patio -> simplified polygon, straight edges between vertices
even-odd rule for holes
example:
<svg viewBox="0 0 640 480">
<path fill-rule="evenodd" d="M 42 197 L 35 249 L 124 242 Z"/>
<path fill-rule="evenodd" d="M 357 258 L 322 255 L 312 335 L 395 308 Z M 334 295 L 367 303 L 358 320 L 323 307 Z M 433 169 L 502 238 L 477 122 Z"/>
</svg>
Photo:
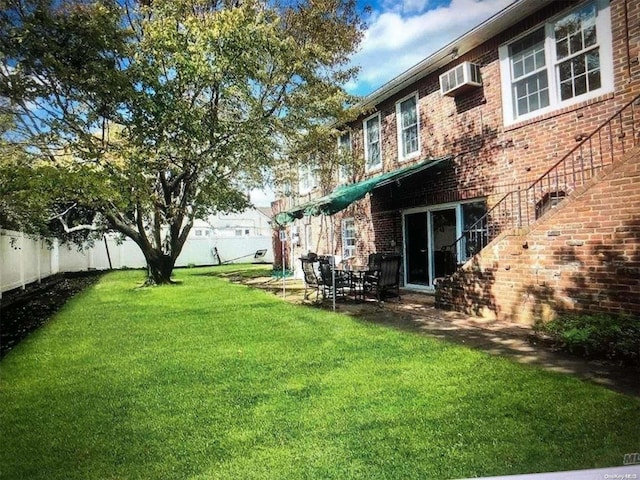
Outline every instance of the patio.
<svg viewBox="0 0 640 480">
<path fill-rule="evenodd" d="M 618 392 L 640 397 L 640 372 L 638 368 L 621 366 L 607 361 L 586 359 L 553 349 L 535 336 L 531 327 L 469 316 L 458 312 L 435 309 L 433 296 L 401 289 L 401 301 L 395 298 L 379 303 L 373 298 L 367 298 L 364 302 L 349 300 L 336 302 L 336 310 L 364 321 L 401 329 L 419 331 L 435 337 L 481 350 L 497 356 L 506 356 L 519 363 L 535 365 L 551 371 L 569 374 Z M 303 304 L 331 309 L 331 300 L 316 302 L 304 299 L 304 282 L 299 279 L 286 278 L 284 300 L 296 304 Z M 251 278 L 230 275 L 230 281 L 269 291 L 275 295 L 283 297 L 283 280 L 270 277 Z"/>
</svg>

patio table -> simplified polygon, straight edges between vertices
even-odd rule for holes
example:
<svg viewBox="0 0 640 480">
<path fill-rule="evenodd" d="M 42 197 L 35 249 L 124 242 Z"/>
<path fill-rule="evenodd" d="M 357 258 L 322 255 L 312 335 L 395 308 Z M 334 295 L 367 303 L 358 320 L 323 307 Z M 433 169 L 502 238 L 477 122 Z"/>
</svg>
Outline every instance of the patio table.
<svg viewBox="0 0 640 480">
<path fill-rule="evenodd" d="M 364 282 L 364 278 L 366 273 L 370 272 L 370 268 L 367 266 L 348 266 L 340 269 L 336 269 L 336 274 L 344 275 L 348 279 L 350 294 L 352 294 L 355 300 L 359 300 L 364 301 L 365 297 Z"/>
</svg>

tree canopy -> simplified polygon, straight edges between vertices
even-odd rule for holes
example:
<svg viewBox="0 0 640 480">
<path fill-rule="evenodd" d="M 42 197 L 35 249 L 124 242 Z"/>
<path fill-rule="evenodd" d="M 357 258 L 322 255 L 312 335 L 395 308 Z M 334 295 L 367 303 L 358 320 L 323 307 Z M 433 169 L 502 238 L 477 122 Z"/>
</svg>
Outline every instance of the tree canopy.
<svg viewBox="0 0 640 480">
<path fill-rule="evenodd" d="M 339 119 L 352 100 L 341 87 L 357 73 L 348 60 L 360 42 L 363 26 L 354 0 L 304 0 L 296 4 L 251 0 L 156 0 L 150 1 L 4 0 L 0 15 L 0 100 L 2 151 L 0 170 L 14 172 L 14 181 L 1 180 L 0 191 L 8 201 L 0 202 L 0 214 L 27 228 L 41 229 L 51 219 L 67 232 L 115 230 L 137 242 L 148 261 L 150 283 L 167 283 L 195 218 L 203 218 L 214 212 L 241 210 L 250 204 L 245 191 L 262 185 L 274 163 L 281 160 L 284 148 L 319 125 Z"/>
</svg>

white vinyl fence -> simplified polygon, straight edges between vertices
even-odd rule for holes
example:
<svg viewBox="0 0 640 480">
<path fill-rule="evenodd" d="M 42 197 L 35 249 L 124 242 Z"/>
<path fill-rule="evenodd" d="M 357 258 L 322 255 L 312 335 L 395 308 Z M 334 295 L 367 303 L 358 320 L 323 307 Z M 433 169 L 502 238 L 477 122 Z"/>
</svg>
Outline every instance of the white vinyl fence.
<svg viewBox="0 0 640 480">
<path fill-rule="evenodd" d="M 80 250 L 74 245 L 58 245 L 56 240 L 51 247 L 46 242 L 32 238 L 21 233 L 7 230 L 0 230 L 0 297 L 2 292 L 27 285 L 59 272 L 72 272 L 128 268 L 142 268 L 146 266 L 145 260 L 138 246 L 131 240 L 117 241 L 114 237 L 106 236 L 106 240 L 96 241 L 93 247 Z M 262 236 L 253 237 L 192 237 L 188 239 L 175 266 L 200 266 L 217 264 L 216 251 L 222 263 L 245 263 L 254 261 L 254 256 L 258 250 L 266 249 L 266 254 L 259 261 L 267 263 L 273 263 L 272 237 Z"/>
<path fill-rule="evenodd" d="M 24 286 L 30 283 L 35 282 L 59 272 L 57 241 L 50 246 L 43 240 L 35 240 L 19 232 L 7 230 L 0 230 L 0 297 L 1 292 Z"/>
</svg>

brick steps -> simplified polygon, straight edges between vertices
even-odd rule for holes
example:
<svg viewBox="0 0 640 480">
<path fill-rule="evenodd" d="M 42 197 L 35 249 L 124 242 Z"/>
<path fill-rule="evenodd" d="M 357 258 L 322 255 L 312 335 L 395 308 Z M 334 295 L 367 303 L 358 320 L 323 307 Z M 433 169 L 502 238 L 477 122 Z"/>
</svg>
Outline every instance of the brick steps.
<svg viewBox="0 0 640 480">
<path fill-rule="evenodd" d="M 640 314 L 640 148 L 635 148 L 627 153 L 621 161 L 607 167 L 586 185 L 578 189 L 556 207 L 541 218 L 527 231 L 503 233 L 453 275 L 441 283 L 436 292 L 436 305 L 441 308 L 451 309 L 498 319 L 527 323 L 550 317 L 563 310 L 582 310 Z"/>
</svg>

